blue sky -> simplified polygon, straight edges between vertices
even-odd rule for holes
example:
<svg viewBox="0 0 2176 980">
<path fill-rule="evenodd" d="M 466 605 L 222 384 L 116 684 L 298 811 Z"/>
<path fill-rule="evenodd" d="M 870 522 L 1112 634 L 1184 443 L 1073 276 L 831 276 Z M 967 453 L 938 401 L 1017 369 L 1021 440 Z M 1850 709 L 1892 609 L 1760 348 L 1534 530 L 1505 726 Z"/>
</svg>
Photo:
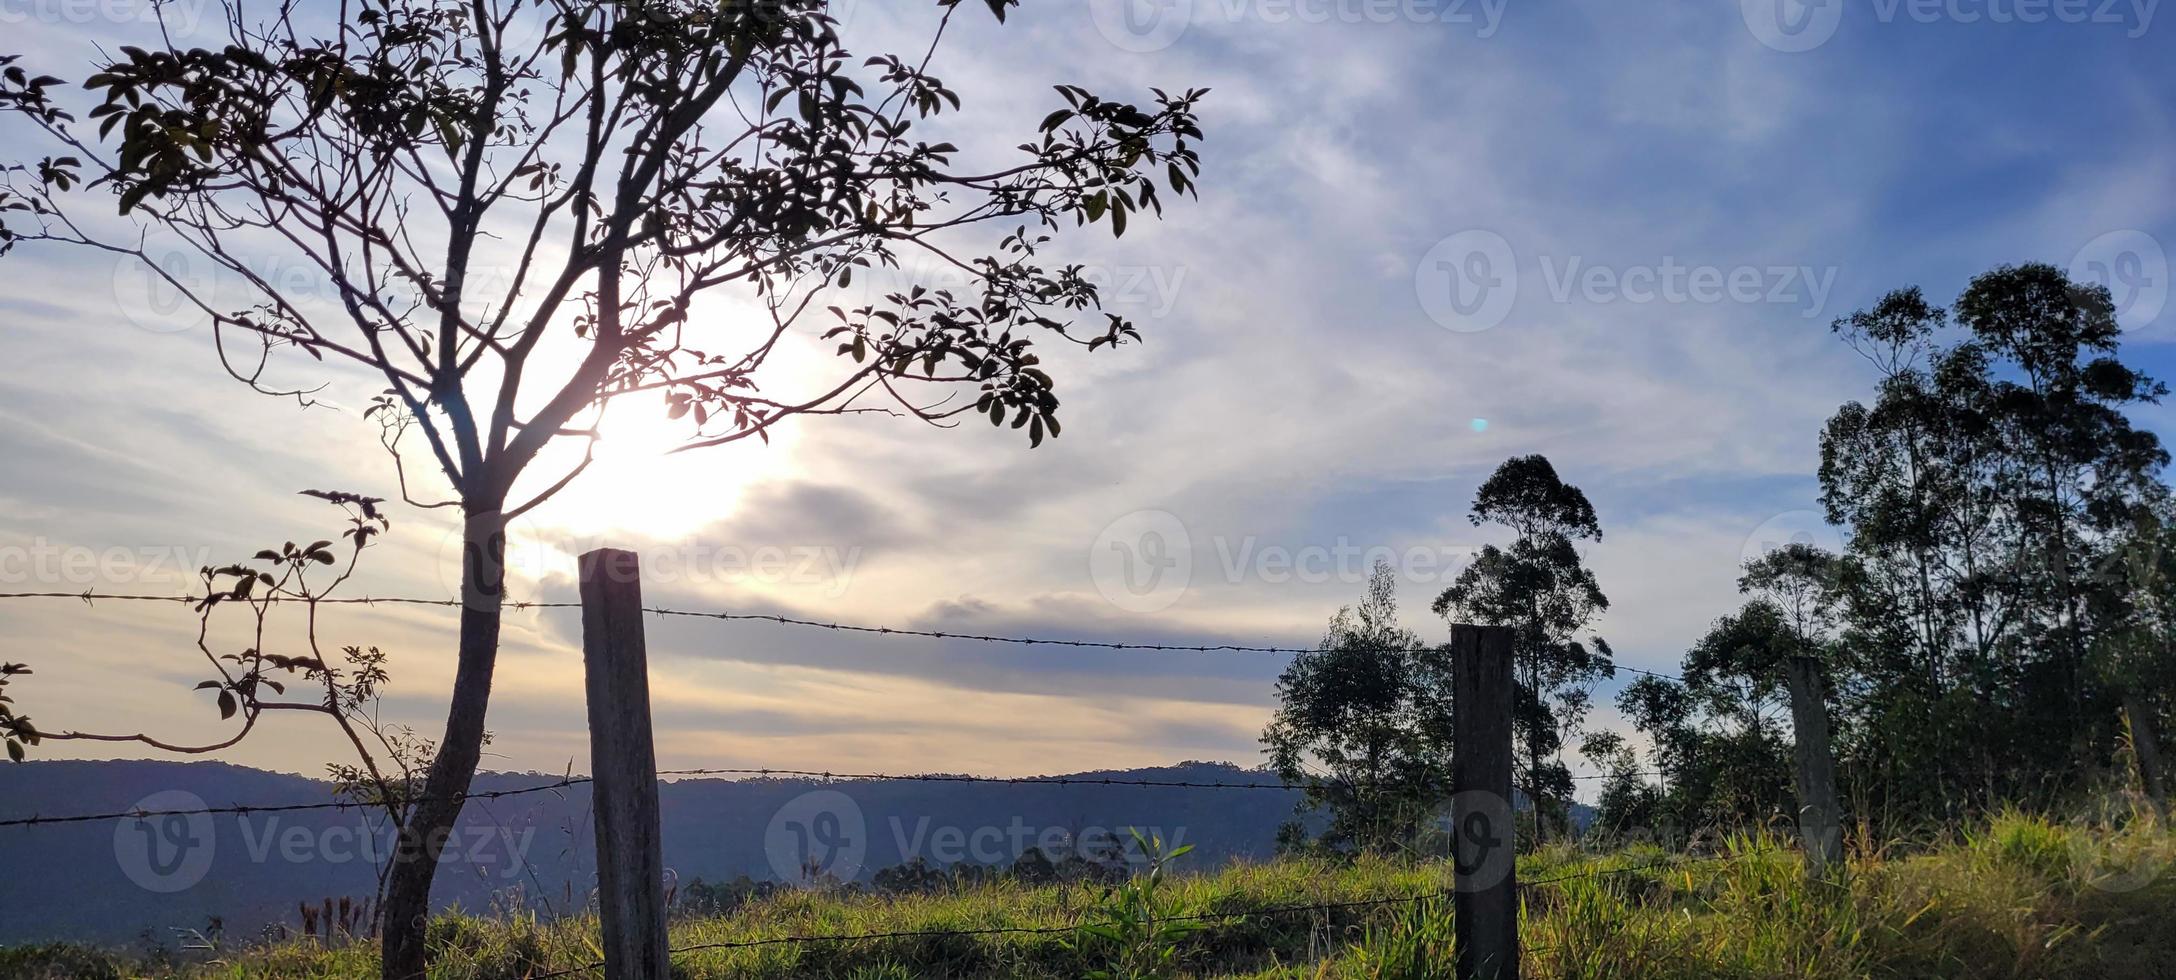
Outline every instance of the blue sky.
<svg viewBox="0 0 2176 980">
<path fill-rule="evenodd" d="M 1369 549 L 1398 558 L 1409 621 L 1428 638 L 1446 634 L 1425 608 L 1466 552 L 1494 538 L 1464 520 L 1474 487 L 1504 457 L 1540 451 L 1593 497 L 1607 536 L 1588 552 L 1615 607 L 1597 626 L 1625 663 L 1666 670 L 1709 621 L 1734 607 L 1734 566 L 1750 547 L 1799 533 L 1840 541 L 1814 519 L 1818 429 L 1836 405 L 1867 393 L 1870 371 L 1828 334 L 1828 322 L 1906 284 L 1947 302 L 1972 274 L 2009 261 L 2117 270 L 2134 364 L 2176 378 L 2166 247 L 2176 244 L 2176 52 L 2154 5 L 1836 0 L 1803 11 L 1814 34 L 1774 35 L 1771 0 L 1673 4 L 1140 0 L 1130 23 L 1118 3 L 1028 0 L 1002 29 L 976 11 L 934 63 L 969 106 L 948 132 L 971 152 L 1003 153 L 1050 108 L 1061 80 L 1112 95 L 1206 85 L 1203 195 L 1115 242 L 1097 231 L 1061 242 L 1143 326 L 1145 344 L 1058 361 L 1066 434 L 1039 450 L 983 428 L 937 431 L 887 419 L 809 419 L 777 442 L 658 462 L 645 435 L 525 528 L 527 595 L 568 596 L 566 553 L 601 542 L 643 549 L 654 602 L 845 621 L 1102 638 L 1305 644 L 1362 582 Z M 377 385 L 344 375 L 313 412 L 247 393 L 219 372 L 205 331 L 164 317 L 131 271 L 81 253 L 26 248 L 6 258 L 0 329 L 1 587 L 181 592 L 189 569 L 330 528 L 298 489 L 336 487 L 391 496 L 392 470 L 357 411 Z M 1260 657 L 1058 653 L 670 621 L 651 628 L 664 764 L 1030 773 L 1211 758 L 1255 762 L 1278 662 Z M 48 728 L 137 726 L 180 738 L 218 731 L 178 609 L 14 603 L 0 606 L 10 657 L 37 665 L 16 694 Z M 581 763 L 579 657 L 570 616 L 516 614 L 492 714 L 494 766 L 556 770 Z M 432 729 L 450 666 L 450 617 L 430 610 L 344 610 L 333 633 L 394 652 L 393 716 Z M 0 0 L 12 44 L 64 76 L 131 30 L 57 0 Z M 379 594 L 448 594 L 445 520 L 408 509 L 358 584 Z M 855 51 L 908 50 L 931 26 L 933 4 L 859 0 L 844 18 Z M 1113 542 L 1137 548 L 1151 530 L 1181 547 L 1191 574 L 1146 597 L 1112 589 Z M 339 755 L 331 733 L 297 722 L 256 735 L 229 759 L 311 773 Z M 127 552 L 118 570 L 40 571 L 36 554 Z M 11 157 L 42 153 L 12 122 L 0 128 Z M 2172 417 L 2158 406 L 2140 416 L 2166 436 Z M 1280 554 L 1323 574 L 1286 574 Z"/>
</svg>

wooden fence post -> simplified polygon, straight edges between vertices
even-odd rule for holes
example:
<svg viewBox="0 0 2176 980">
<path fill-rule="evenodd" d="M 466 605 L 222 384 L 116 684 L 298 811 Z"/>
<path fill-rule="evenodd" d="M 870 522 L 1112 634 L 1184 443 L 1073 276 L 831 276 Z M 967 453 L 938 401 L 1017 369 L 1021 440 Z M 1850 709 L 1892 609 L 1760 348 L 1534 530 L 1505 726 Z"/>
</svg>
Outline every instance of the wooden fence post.
<svg viewBox="0 0 2176 980">
<path fill-rule="evenodd" d="M 1786 669 L 1794 726 L 1796 766 L 1795 782 L 1799 806 L 1799 822 L 1810 879 L 1841 884 L 1844 867 L 1843 843 L 1824 687 L 1818 662 L 1811 657 L 1797 656 L 1787 662 Z"/>
<path fill-rule="evenodd" d="M 670 975 L 666 926 L 658 790 L 646 662 L 638 554 L 624 550 L 598 549 L 580 557 L 580 575 L 587 710 L 591 742 L 597 865 L 606 980 L 659 980 Z"/>
<path fill-rule="evenodd" d="M 1515 869 L 1516 831 L 1512 807 L 1512 716 L 1515 692 L 1512 657 L 1512 631 L 1506 627 L 1452 625 L 1453 714 L 1454 718 L 1452 827 L 1454 866 L 1454 925 L 1458 980 L 1516 980 L 1519 972 L 1518 907 Z"/>
<path fill-rule="evenodd" d="M 2147 706 L 2135 685 L 2125 684 L 2122 704 L 2125 721 L 2129 727 L 2134 758 L 2140 773 L 2142 785 L 2157 813 L 2166 820 L 2168 813 L 2168 802 L 2161 759 L 2151 710 Z"/>
</svg>

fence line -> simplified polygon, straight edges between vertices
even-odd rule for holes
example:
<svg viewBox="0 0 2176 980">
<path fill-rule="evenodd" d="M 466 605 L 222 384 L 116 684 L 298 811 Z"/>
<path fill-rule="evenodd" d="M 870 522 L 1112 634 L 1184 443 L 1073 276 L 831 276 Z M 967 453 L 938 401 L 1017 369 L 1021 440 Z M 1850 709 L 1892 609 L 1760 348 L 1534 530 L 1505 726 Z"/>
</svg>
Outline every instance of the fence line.
<svg viewBox="0 0 2176 980">
<path fill-rule="evenodd" d="M 1217 652 L 1295 655 L 1320 652 L 1320 648 L 1232 644 L 1174 644 L 1149 642 L 1097 641 L 971 633 L 829 622 L 773 614 L 741 613 L 645 607 L 642 612 L 653 616 L 731 621 L 756 621 L 790 626 L 863 634 L 1019 645 L 1162 652 Z M 249 602 L 314 603 L 338 605 L 407 605 L 441 607 L 461 607 L 463 600 L 410 597 L 331 597 L 308 599 L 299 597 L 267 596 L 251 598 Z M 79 593 L 53 592 L 0 592 L 0 600 L 25 599 L 75 599 L 89 604 L 98 601 L 122 601 L 199 603 L 204 597 L 85 592 Z M 579 601 L 506 601 L 508 609 L 580 609 Z M 1628 665 L 1612 664 L 1613 669 L 1684 683 L 1680 676 Z M 1386 648 L 1384 652 L 1441 652 L 1446 645 L 1423 645 L 1403 648 Z"/>
<path fill-rule="evenodd" d="M 888 774 L 779 769 L 720 768 L 659 771 L 659 776 L 697 776 L 730 775 L 761 777 L 787 777 L 847 781 L 896 781 L 1067 786 L 1081 785 L 1246 790 L 1297 790 L 1305 788 L 1305 784 L 1254 782 L 1219 782 L 1116 778 L 1085 776 L 1052 776 L 998 777 L 961 774 Z"/>
<path fill-rule="evenodd" d="M 829 781 L 885 781 L 1015 785 L 1143 787 L 1224 790 L 1305 790 L 1309 784 L 1274 782 L 1220 782 L 1076 776 L 993 777 L 964 774 L 899 774 L 763 768 L 705 768 L 659 771 L 658 776 L 695 777 L 710 776 L 785 777 Z M 50 817 L 42 816 L 0 819 L 0 828 L 93 822 L 119 819 L 173 816 L 275 813 L 334 809 L 371 808 L 380 804 L 357 801 L 331 801 L 314 803 L 225 806 L 192 809 L 136 810 Z M 533 787 L 462 794 L 449 799 L 468 800 L 490 800 L 561 789 L 593 782 L 591 776 L 571 776 L 554 782 Z M 1572 776 L 1576 780 L 1611 778 L 1619 773 Z M 1659 771 L 1622 774 L 1638 777 L 1659 777 L 1667 774 Z"/>
<path fill-rule="evenodd" d="M 1253 782 L 1219 782 L 1091 777 L 996 777 L 955 774 L 901 774 L 829 772 L 783 769 L 718 768 L 661 771 L 657 775 L 686 777 L 724 775 L 800 778 L 847 781 L 888 781 L 1070 786 L 1106 786 L 1237 790 L 1304 790 L 1304 784 Z M 315 803 L 262 805 L 240 805 L 191 809 L 133 810 L 67 816 L 0 819 L 0 827 L 80 823 L 119 819 L 208 814 L 248 814 L 376 807 L 380 804 L 357 801 L 331 801 Z M 489 800 L 561 789 L 593 782 L 593 776 L 572 776 L 544 785 L 514 789 L 474 792 L 447 798 L 461 800 Z"/>
<path fill-rule="evenodd" d="M 106 813 L 50 817 L 38 816 L 0 820 L 0 827 L 30 826 L 94 822 L 119 819 L 220 814 L 250 814 L 375 808 L 381 804 L 358 801 L 331 801 L 319 803 L 215 807 L 189 809 L 145 810 L 139 809 Z M 451 800 L 490 800 L 549 791 L 592 782 L 591 776 L 567 777 L 549 784 L 524 788 L 467 793 L 443 798 Z M 418 798 L 411 803 L 437 798 Z"/>
<path fill-rule="evenodd" d="M 1225 790 L 1270 790 L 1297 791 L 1307 789 L 1307 784 L 1255 782 L 1218 782 L 1074 776 L 995 777 L 960 774 L 901 774 L 838 772 L 788 769 L 714 768 L 659 771 L 658 776 L 700 777 L 707 776 L 787 777 L 831 781 L 884 781 L 1019 785 L 1144 787 Z M 379 805 L 355 800 L 297 804 L 245 805 L 191 809 L 131 810 L 91 814 L 0 819 L 0 828 L 81 823 L 120 819 L 176 816 L 274 813 L 375 807 Z M 590 776 L 576 776 L 540 786 L 462 794 L 450 799 L 467 800 L 490 800 L 567 788 L 592 782 Z M 1611 778 L 1619 773 L 1572 776 L 1576 780 Z M 1661 772 L 1638 772 L 1623 775 L 1652 778 L 1667 775 Z"/>
<path fill-rule="evenodd" d="M 871 781 L 886 780 L 1019 785 L 1164 787 L 1198 789 L 1299 790 L 1320 783 L 1219 782 L 1078 776 L 1000 777 L 934 773 L 912 775 L 759 768 L 715 768 L 657 771 L 647 752 L 649 721 L 645 704 L 639 718 L 645 750 L 634 783 L 652 792 L 660 776 L 706 776 L 785 777 L 829 781 Z M 839 632 L 1005 644 L 1117 650 L 1258 653 L 1300 655 L 1318 652 L 1318 648 L 1216 644 L 1141 643 L 984 634 L 825 622 L 773 614 L 639 607 L 639 593 L 629 590 L 625 613 L 725 621 L 756 621 Z M 1493 975 L 1507 962 L 1514 974 L 1520 946 L 1514 911 L 1505 935 L 1489 939 L 1487 955 L 1467 963 L 1468 941 L 1463 928 L 1477 897 L 1474 888 L 1461 887 L 1408 896 L 1266 907 L 1246 911 L 1208 912 L 1160 917 L 1162 921 L 1207 922 L 1451 900 L 1460 904 L 1461 977 Z M 892 939 L 1074 933 L 1085 927 L 1084 920 L 1063 926 L 997 926 L 969 929 L 797 935 L 706 943 L 668 949 L 664 937 L 662 898 L 634 895 L 621 904 L 649 909 L 656 960 L 693 952 L 793 944 L 838 943 Z M 54 817 L 37 816 L 0 820 L 0 827 L 82 823 L 119 819 L 223 813 L 245 814 L 376 807 L 360 800 L 317 803 L 124 812 Z M 1516 881 L 1515 858 L 1486 889 L 1489 900 L 1509 910 L 1519 889 L 1530 890 L 1571 881 L 1654 871 L 1703 861 L 1667 857 L 1647 864 L 1583 870 L 1530 881 Z M 1489 627 L 1495 647 L 1462 645 L 1453 661 L 1470 675 L 1489 672 L 1508 687 L 1509 630 Z M 319 597 L 282 595 L 249 598 L 254 603 L 463 607 L 463 600 L 404 597 Z M 100 600 L 204 604 L 222 596 L 168 596 L 87 592 L 0 592 L 0 599 L 75 599 L 89 604 Z M 460 794 L 444 800 L 488 800 L 598 783 L 594 776 L 569 776 L 540 786 Z M 608 634 L 632 643 L 635 683 L 642 683 L 640 619 L 623 614 L 622 623 L 605 627 Z M 625 953 L 609 953 L 616 959 L 533 976 L 532 980 L 609 969 L 618 975 L 630 969 Z M 1509 750 L 1505 747 L 1490 790 L 1508 802 Z M 585 602 L 505 602 L 509 609 L 585 609 Z M 1628 771 L 1571 776 L 1574 780 L 1667 776 L 1660 771 Z M 1509 690 L 1476 701 L 1484 712 L 1508 712 Z M 1683 683 L 1680 676 L 1624 665 L 1625 671 Z M 1450 646 L 1424 645 L 1383 651 L 1443 653 Z M 584 558 L 584 599 L 591 599 L 589 559 L 607 553 L 597 552 Z M 1454 626 L 1454 644 L 1477 636 Z M 654 830 L 656 819 L 654 797 L 646 824 Z M 585 615 L 586 632 L 595 633 L 599 627 Z M 592 673 L 591 704 L 599 703 Z M 606 908 L 607 939 L 614 920 Z M 1462 679 L 1459 699 L 1471 693 Z M 609 555 L 633 559 L 632 552 Z"/>
</svg>

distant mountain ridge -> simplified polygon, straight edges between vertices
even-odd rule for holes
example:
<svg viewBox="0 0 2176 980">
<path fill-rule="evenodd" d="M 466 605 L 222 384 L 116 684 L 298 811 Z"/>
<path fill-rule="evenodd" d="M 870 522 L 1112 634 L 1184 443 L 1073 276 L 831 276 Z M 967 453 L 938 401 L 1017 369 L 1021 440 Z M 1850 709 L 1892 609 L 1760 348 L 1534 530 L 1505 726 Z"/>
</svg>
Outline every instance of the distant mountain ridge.
<svg viewBox="0 0 2176 980">
<path fill-rule="evenodd" d="M 1124 839 L 1130 826 L 1197 848 L 1187 863 L 1200 867 L 1273 854 L 1277 828 L 1292 817 L 1298 791 L 1070 784 L 775 779 L 695 779 L 663 783 L 660 795 L 666 865 L 681 881 L 792 878 L 804 867 L 844 880 L 866 880 L 877 871 L 919 856 L 933 864 L 1007 864 L 1032 847 L 1060 856 Z M 230 937 L 250 936 L 274 922 L 295 923 L 298 903 L 374 894 L 378 859 L 390 852 L 391 833 L 361 809 L 118 819 L 0 829 L 0 945 L 60 939 L 111 944 L 171 940 L 177 929 L 202 929 L 217 916 Z M 473 802 L 466 808 L 433 897 L 439 906 L 477 909 L 526 904 L 554 912 L 581 905 L 594 878 L 588 785 Z M 326 781 L 214 762 L 54 761 L 0 766 L 0 818 L 330 802 Z M 1070 774 L 1071 778 L 1216 783 L 1275 781 L 1273 775 L 1220 763 L 1189 762 L 1177 766 Z M 557 782 L 553 774 L 480 774 L 474 791 L 511 790 Z"/>
<path fill-rule="evenodd" d="M 1100 853 L 1127 840 L 1129 827 L 1195 848 L 1184 866 L 1199 868 L 1273 856 L 1278 829 L 1293 817 L 1298 790 L 1116 785 L 1128 781 L 1231 784 L 1275 782 L 1274 774 L 1213 761 L 1067 774 L 1074 783 L 702 778 L 660 784 L 665 865 L 678 881 L 793 880 L 818 875 L 865 883 L 878 871 L 919 858 L 933 865 L 1007 864 L 1034 848 L 1055 859 Z M 216 916 L 229 937 L 246 939 L 274 923 L 297 924 L 299 903 L 375 895 L 377 862 L 391 851 L 391 832 L 362 809 L 325 809 L 0 827 L 0 945 L 56 940 L 111 944 L 173 942 L 178 930 L 203 929 Z M 471 801 L 449 846 L 433 897 L 438 906 L 481 910 L 519 906 L 552 913 L 582 906 L 594 877 L 589 785 Z M 0 766 L 0 818 L 319 803 L 333 800 L 327 781 L 216 762 L 132 761 L 36 761 Z M 555 773 L 484 773 L 472 792 L 518 790 L 562 781 Z"/>
</svg>

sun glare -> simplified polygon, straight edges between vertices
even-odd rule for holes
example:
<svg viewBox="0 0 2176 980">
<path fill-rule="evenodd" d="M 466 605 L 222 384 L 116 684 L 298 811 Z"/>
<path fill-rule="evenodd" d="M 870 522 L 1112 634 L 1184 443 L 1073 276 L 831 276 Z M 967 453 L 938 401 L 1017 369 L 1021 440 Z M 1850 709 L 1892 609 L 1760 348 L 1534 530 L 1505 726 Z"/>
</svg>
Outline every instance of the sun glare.
<svg viewBox="0 0 2176 980">
<path fill-rule="evenodd" d="M 618 531 L 653 539 L 671 539 L 689 536 L 732 515 L 748 487 L 767 475 L 785 471 L 791 452 L 782 433 L 767 446 L 757 440 L 673 455 L 693 431 L 689 419 L 670 420 L 662 396 L 655 398 L 630 398 L 615 404 L 601 426 L 593 465 L 557 498 L 534 512 L 538 524 L 586 536 Z"/>
</svg>

